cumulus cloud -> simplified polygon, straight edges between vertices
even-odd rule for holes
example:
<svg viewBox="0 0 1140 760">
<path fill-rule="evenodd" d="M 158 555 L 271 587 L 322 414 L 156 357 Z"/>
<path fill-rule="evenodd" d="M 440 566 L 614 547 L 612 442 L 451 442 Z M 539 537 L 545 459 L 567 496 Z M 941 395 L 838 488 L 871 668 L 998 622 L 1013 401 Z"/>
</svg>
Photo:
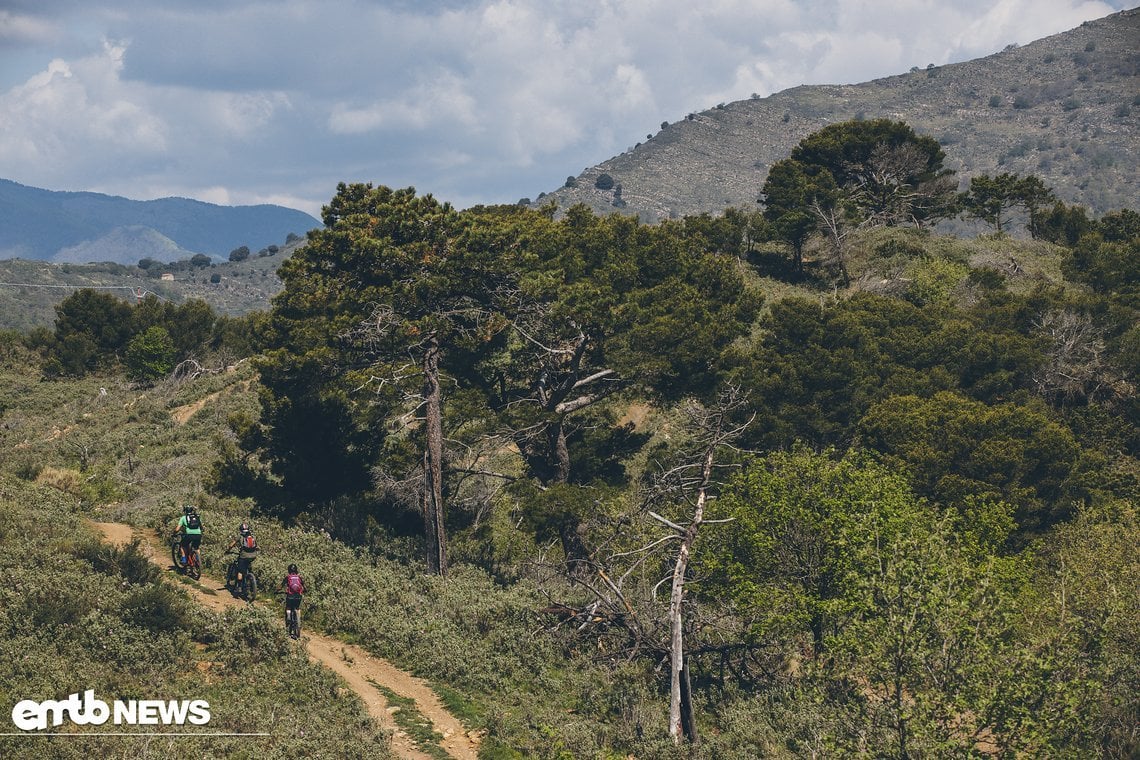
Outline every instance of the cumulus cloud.
<svg viewBox="0 0 1140 760">
<path fill-rule="evenodd" d="M 118 79 L 124 51 L 122 46 L 107 43 L 99 54 L 69 63 L 58 59 L 52 60 L 45 70 L 0 96 L 0 165 L 5 169 L 64 177 L 70 171 L 94 172 L 135 165 L 165 151 L 167 147 L 167 126 L 161 117 L 148 109 L 145 97 L 122 86 Z"/>
</svg>

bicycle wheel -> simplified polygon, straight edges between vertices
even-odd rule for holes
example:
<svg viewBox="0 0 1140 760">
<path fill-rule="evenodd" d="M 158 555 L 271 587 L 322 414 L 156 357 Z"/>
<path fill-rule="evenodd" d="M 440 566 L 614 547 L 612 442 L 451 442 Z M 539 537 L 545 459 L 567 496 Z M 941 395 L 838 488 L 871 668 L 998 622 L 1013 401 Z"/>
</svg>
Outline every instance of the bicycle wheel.
<svg viewBox="0 0 1140 760">
<path fill-rule="evenodd" d="M 236 562 L 230 562 L 227 567 L 225 585 L 226 589 L 232 593 L 236 591 Z"/>
<path fill-rule="evenodd" d="M 175 570 L 179 570 L 181 568 L 180 559 L 180 542 L 176 539 L 171 542 L 171 556 L 172 564 Z"/>
<path fill-rule="evenodd" d="M 247 601 L 251 603 L 255 601 L 257 589 L 257 581 L 255 576 L 252 571 L 247 571 L 245 578 L 245 582 L 246 586 L 245 593 Z"/>
<path fill-rule="evenodd" d="M 187 572 L 190 577 L 195 580 L 199 579 L 201 574 L 200 559 L 200 555 L 197 549 L 193 549 L 188 557 L 187 566 Z"/>
</svg>

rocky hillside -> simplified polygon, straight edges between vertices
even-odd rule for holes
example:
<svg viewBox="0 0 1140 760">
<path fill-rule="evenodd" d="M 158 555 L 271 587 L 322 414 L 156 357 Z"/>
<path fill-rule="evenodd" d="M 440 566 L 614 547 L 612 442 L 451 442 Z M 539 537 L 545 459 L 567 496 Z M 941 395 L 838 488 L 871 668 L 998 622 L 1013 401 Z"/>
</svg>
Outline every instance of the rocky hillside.
<svg viewBox="0 0 1140 760">
<path fill-rule="evenodd" d="M 131 302 L 152 293 L 161 299 L 178 304 L 192 298 L 204 299 L 218 314 L 237 315 L 268 308 L 270 300 L 283 286 L 275 271 L 306 239 L 302 237 L 282 246 L 272 255 L 255 255 L 241 262 L 223 262 L 202 266 L 158 266 L 144 270 L 135 265 L 108 263 L 87 264 L 57 263 L 20 259 L 0 260 L 0 329 L 28 330 L 37 327 L 51 327 L 55 321 L 55 305 L 80 288 L 106 290 Z"/>
<path fill-rule="evenodd" d="M 973 174 L 1010 172 L 1037 175 L 1066 202 L 1084 205 L 1095 213 L 1135 206 L 1140 193 L 1137 123 L 1140 118 L 1140 8 L 1082 24 L 1076 29 L 973 61 L 939 67 L 916 68 L 904 74 L 851 86 L 801 86 L 766 97 L 719 105 L 668 125 L 628 151 L 567 180 L 568 185 L 535 199 L 535 206 L 555 201 L 562 208 L 581 202 L 601 212 L 620 210 L 651 220 L 722 210 L 726 207 L 754 208 L 769 167 L 787 156 L 800 139 L 830 123 L 857 118 L 892 118 L 938 139 L 964 187 Z"/>
</svg>

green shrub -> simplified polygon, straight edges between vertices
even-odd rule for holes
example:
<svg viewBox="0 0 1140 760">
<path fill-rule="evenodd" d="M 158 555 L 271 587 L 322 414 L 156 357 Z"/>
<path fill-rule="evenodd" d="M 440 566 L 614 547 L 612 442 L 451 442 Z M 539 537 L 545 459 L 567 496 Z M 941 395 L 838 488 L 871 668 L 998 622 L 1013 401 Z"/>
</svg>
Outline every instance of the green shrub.
<svg viewBox="0 0 1140 760">
<path fill-rule="evenodd" d="M 80 545 L 75 554 L 90 563 L 95 570 L 108 576 L 121 576 L 129 583 L 135 585 L 143 585 L 157 582 L 160 576 L 160 571 L 142 550 L 139 540 L 134 538 L 128 545 L 120 547 L 93 540 Z"/>
<path fill-rule="evenodd" d="M 175 355 L 175 347 L 169 332 L 163 326 L 152 326 L 130 340 L 127 346 L 125 362 L 128 377 L 134 381 L 149 384 L 157 381 L 168 375 L 173 368 Z"/>
<path fill-rule="evenodd" d="M 961 263 L 939 258 L 929 258 L 914 264 L 907 271 L 911 281 L 906 293 L 907 299 L 920 306 L 936 304 L 949 304 L 955 288 L 969 273 L 968 267 Z"/>
<path fill-rule="evenodd" d="M 124 601 L 122 609 L 125 619 L 136 625 L 152 631 L 169 633 L 179 630 L 189 630 L 191 617 L 186 597 L 167 584 L 156 584 L 139 588 L 131 592 Z"/>
<path fill-rule="evenodd" d="M 259 606 L 226 610 L 223 614 L 209 620 L 205 629 L 199 632 L 200 637 L 216 644 L 217 650 L 228 667 L 239 669 L 257 663 L 270 663 L 288 655 L 290 650 L 283 623 L 276 613 Z"/>
<path fill-rule="evenodd" d="M 971 269 L 969 273 L 969 278 L 970 282 L 987 290 L 998 290 L 1005 286 L 1006 277 L 1002 271 L 993 267 L 981 267 L 976 269 Z"/>
<path fill-rule="evenodd" d="M 920 245 L 903 240 L 891 239 L 876 246 L 874 250 L 875 257 L 887 261 L 912 261 L 926 256 L 925 249 Z"/>
</svg>

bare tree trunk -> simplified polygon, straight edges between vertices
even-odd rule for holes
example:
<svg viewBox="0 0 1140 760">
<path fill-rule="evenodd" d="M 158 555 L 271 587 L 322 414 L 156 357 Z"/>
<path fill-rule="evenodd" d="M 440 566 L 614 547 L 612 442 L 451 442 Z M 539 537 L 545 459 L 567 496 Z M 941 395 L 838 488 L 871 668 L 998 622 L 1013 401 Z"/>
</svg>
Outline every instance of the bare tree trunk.
<svg viewBox="0 0 1140 760">
<path fill-rule="evenodd" d="M 669 733 L 675 744 L 679 744 L 683 733 L 690 741 L 695 741 L 695 724 L 690 715 L 689 727 L 682 720 L 682 675 L 688 677 L 684 659 L 682 606 L 685 577 L 692 546 L 702 520 L 711 478 L 715 446 L 713 442 L 706 450 L 703 463 L 700 485 L 692 520 L 686 529 L 678 554 L 673 574 L 670 601 L 669 617 L 671 628 L 670 646 L 671 666 L 671 680 Z M 691 698 L 687 700 L 691 714 Z"/>
<path fill-rule="evenodd" d="M 439 378 L 439 347 L 437 339 L 431 338 L 423 358 L 424 399 L 426 404 L 425 425 L 426 438 L 423 459 L 423 475 L 424 479 L 421 501 L 427 545 L 427 562 L 430 572 L 445 576 L 447 568 L 446 542 L 442 488 L 442 455 L 443 447 L 441 393 Z"/>
<path fill-rule="evenodd" d="M 692 690 L 690 678 L 690 672 L 687 662 L 682 666 L 681 689 L 681 722 L 684 733 L 692 744 L 697 744 L 699 740 L 696 725 L 695 711 L 692 700 Z"/>
<path fill-rule="evenodd" d="M 845 259 L 844 241 L 850 231 L 844 223 L 841 211 L 833 207 L 824 207 L 818 202 L 814 202 L 811 208 L 827 232 L 836 259 L 839 266 L 844 286 L 850 286 L 850 278 Z"/>
<path fill-rule="evenodd" d="M 563 420 L 560 416 L 557 421 L 553 422 L 548 430 L 552 457 L 554 466 L 554 483 L 565 483 L 569 480 L 571 465 Z"/>
</svg>

